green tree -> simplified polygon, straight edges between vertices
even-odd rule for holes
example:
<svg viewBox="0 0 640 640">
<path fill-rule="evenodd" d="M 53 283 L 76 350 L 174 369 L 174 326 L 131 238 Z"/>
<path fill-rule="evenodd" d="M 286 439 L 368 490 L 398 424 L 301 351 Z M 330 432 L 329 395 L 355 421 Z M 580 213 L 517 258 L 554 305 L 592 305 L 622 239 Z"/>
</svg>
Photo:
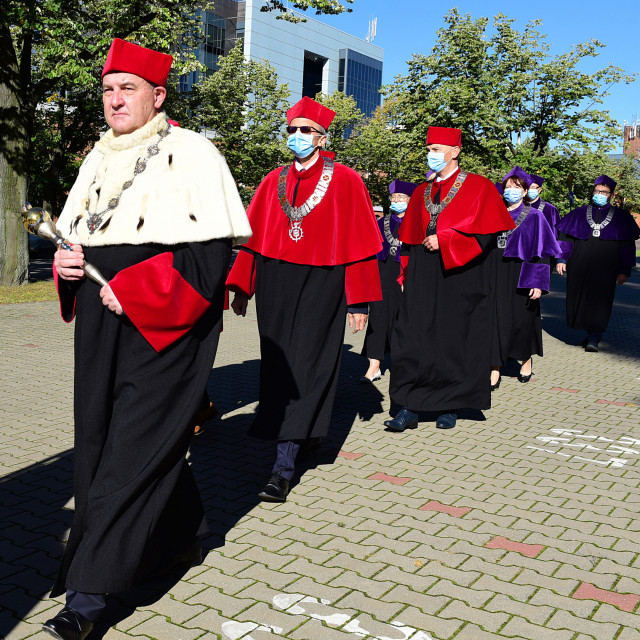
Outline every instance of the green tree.
<svg viewBox="0 0 640 640">
<path fill-rule="evenodd" d="M 316 15 L 326 14 L 327 15 L 337 15 L 346 12 L 351 12 L 353 9 L 345 7 L 345 3 L 352 4 L 354 0 L 344 0 L 344 4 L 338 0 L 293 0 L 292 3 L 293 8 L 303 11 L 310 9 L 315 9 Z M 307 21 L 306 19 L 295 15 L 289 11 L 286 3 L 282 0 L 265 0 L 265 4 L 261 9 L 262 12 L 268 12 L 275 11 L 280 12 L 276 19 L 283 19 L 294 23 Z"/>
<path fill-rule="evenodd" d="M 551 57 L 544 35 L 538 31 L 539 21 L 530 21 L 521 32 L 516 30 L 511 19 L 499 13 L 493 20 L 493 29 L 489 32 L 489 19 L 484 17 L 476 19 L 452 9 L 445 17 L 445 27 L 440 30 L 436 44 L 429 55 L 415 55 L 408 63 L 408 73 L 383 89 L 386 98 L 397 101 L 399 125 L 406 135 L 406 144 L 415 152 L 406 158 L 426 167 L 425 137 L 429 125 L 460 127 L 463 132 L 464 167 L 498 180 L 515 163 L 532 171 L 546 166 L 549 172 L 541 175 L 554 183 L 551 188 L 565 191 L 568 173 L 560 174 L 569 156 L 595 150 L 604 153 L 614 147 L 619 128 L 608 112 L 600 108 L 609 88 L 617 82 L 633 82 L 634 78 L 612 64 L 590 75 L 578 69 L 585 59 L 595 57 L 604 45 L 595 40 L 573 46 L 569 52 Z M 413 168 L 407 165 L 405 173 L 409 174 Z"/>
<path fill-rule="evenodd" d="M 346 150 L 349 146 L 349 138 L 354 130 L 363 120 L 364 116 L 357 106 L 355 99 L 341 92 L 337 91 L 330 95 L 319 93 L 315 96 L 315 100 L 333 110 L 336 114 L 331 124 L 326 149 L 336 154 L 336 160 L 340 162 L 344 162 Z"/>
<path fill-rule="evenodd" d="M 244 60 L 242 42 L 238 42 L 228 55 L 219 60 L 219 69 L 195 87 L 190 118 L 185 123 L 193 129 L 204 129 L 211 134 L 213 141 L 223 154 L 240 189 L 243 200 L 247 203 L 266 174 L 289 158 L 290 154 L 285 152 L 285 130 L 289 91 L 288 84 L 279 85 L 274 68 L 265 61 Z"/>
<path fill-rule="evenodd" d="M 142 45 L 174 53 L 176 73 L 181 73 L 195 65 L 193 54 L 187 53 L 201 35 L 201 24 L 195 12 L 202 3 L 173 0 L 110 0 L 12 0 L 0 13 L 0 190 L 0 284 L 21 284 L 28 276 L 28 258 L 26 233 L 21 223 L 20 210 L 28 195 L 30 174 L 42 175 L 37 187 L 49 201 L 58 202 L 71 180 L 70 164 L 84 154 L 102 126 L 99 85 L 100 70 L 113 37 L 135 40 Z"/>
</svg>

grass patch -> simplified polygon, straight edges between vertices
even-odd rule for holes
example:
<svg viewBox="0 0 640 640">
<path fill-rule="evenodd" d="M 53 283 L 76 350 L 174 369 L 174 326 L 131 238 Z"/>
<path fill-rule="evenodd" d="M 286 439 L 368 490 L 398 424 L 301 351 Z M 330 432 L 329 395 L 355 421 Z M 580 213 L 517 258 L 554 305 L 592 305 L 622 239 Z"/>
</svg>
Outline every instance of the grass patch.
<svg viewBox="0 0 640 640">
<path fill-rule="evenodd" d="M 56 301 L 58 298 L 54 281 L 37 281 L 17 286 L 0 286 L 0 304 L 10 304 L 31 302 Z"/>
</svg>

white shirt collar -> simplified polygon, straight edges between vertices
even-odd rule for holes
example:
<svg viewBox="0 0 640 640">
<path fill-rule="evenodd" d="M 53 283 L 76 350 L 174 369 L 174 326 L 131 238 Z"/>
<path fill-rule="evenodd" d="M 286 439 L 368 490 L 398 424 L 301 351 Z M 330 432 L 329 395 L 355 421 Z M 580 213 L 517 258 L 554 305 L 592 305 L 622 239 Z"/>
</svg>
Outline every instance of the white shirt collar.
<svg viewBox="0 0 640 640">
<path fill-rule="evenodd" d="M 442 177 L 438 176 L 436 178 L 436 182 L 440 182 L 445 180 L 449 178 L 451 176 L 457 171 L 459 170 L 459 166 L 447 175 Z"/>
<path fill-rule="evenodd" d="M 296 158 L 295 163 L 295 168 L 299 171 L 297 172 L 302 172 L 309 169 L 317 162 L 320 157 L 320 154 L 318 153 L 313 161 L 311 161 L 305 168 Z"/>
</svg>

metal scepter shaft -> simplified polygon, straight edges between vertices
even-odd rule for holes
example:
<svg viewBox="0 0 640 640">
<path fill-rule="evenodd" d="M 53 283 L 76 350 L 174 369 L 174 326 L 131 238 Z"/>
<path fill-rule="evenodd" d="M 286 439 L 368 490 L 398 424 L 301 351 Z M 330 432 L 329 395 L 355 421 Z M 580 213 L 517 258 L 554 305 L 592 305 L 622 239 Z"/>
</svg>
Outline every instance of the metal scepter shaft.
<svg viewBox="0 0 640 640">
<path fill-rule="evenodd" d="M 50 241 L 59 248 L 68 251 L 73 251 L 70 242 L 59 235 L 47 211 L 38 207 L 32 207 L 28 202 L 23 206 L 22 213 L 25 227 L 29 233 Z M 88 278 L 102 286 L 107 285 L 108 281 L 95 266 L 85 261 L 83 267 L 84 271 Z"/>
</svg>

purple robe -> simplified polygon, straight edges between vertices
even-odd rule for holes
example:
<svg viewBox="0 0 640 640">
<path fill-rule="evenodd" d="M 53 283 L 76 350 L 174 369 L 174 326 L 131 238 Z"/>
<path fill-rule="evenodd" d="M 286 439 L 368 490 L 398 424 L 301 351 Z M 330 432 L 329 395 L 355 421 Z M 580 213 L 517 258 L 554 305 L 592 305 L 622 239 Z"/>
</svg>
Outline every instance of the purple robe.
<svg viewBox="0 0 640 640">
<path fill-rule="evenodd" d="M 378 220 L 378 225 L 382 236 L 383 246 L 380 252 L 376 256 L 379 261 L 386 261 L 389 255 L 390 245 L 385 236 L 384 227 L 384 223 L 385 217 L 383 217 Z M 390 231 L 395 238 L 398 234 L 398 230 L 403 218 L 399 217 L 393 213 L 391 213 L 389 223 Z M 399 246 L 394 259 L 396 262 L 400 262 L 400 248 Z"/>
<path fill-rule="evenodd" d="M 530 203 L 532 207 L 542 211 L 548 223 L 556 235 L 557 239 L 556 225 L 560 222 L 561 218 L 557 208 L 549 202 L 543 201 L 538 197 L 536 200 Z"/>
<path fill-rule="evenodd" d="M 536 288 L 548 292 L 550 284 L 550 267 L 548 263 L 542 262 L 532 262 L 537 259 L 559 258 L 563 252 L 555 238 L 554 233 L 541 210 L 532 207 L 523 221 L 509 236 L 504 252 L 504 258 L 516 258 L 522 260 L 522 265 L 518 287 L 527 289 Z M 517 208 L 509 212 L 515 222 L 524 209 L 522 202 Z"/>
</svg>

